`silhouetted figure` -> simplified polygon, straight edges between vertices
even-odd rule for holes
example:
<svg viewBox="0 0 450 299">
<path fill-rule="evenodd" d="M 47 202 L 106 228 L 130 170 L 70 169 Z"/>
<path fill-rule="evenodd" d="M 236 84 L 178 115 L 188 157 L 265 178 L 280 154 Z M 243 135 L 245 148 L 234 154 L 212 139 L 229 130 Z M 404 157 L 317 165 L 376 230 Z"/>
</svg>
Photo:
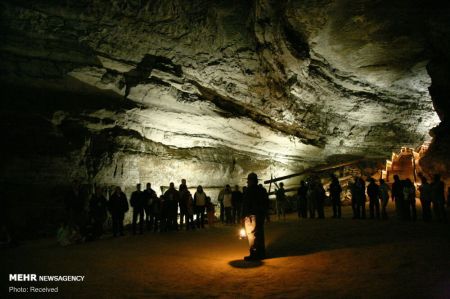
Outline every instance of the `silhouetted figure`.
<svg viewBox="0 0 450 299">
<path fill-rule="evenodd" d="M 239 189 L 239 185 L 235 185 L 234 190 L 232 193 L 232 199 L 233 211 L 233 215 L 234 223 L 239 223 L 239 219 L 241 211 L 242 205 L 242 193 Z"/>
<path fill-rule="evenodd" d="M 69 226 L 75 227 L 77 230 L 81 229 L 85 222 L 85 197 L 78 180 L 74 180 L 72 184 L 71 190 L 66 196 L 64 201 L 67 215 L 68 221 Z"/>
<path fill-rule="evenodd" d="M 197 186 L 197 190 L 194 195 L 194 205 L 196 214 L 197 226 L 198 227 L 204 228 L 205 209 L 206 203 L 206 197 L 207 197 L 201 185 Z"/>
<path fill-rule="evenodd" d="M 421 175 L 421 185 L 419 188 L 421 205 L 422 207 L 422 217 L 425 222 L 427 222 L 431 221 L 432 217 L 431 212 L 431 200 L 432 202 L 431 193 L 432 193 L 431 186 L 428 182 L 425 176 Z"/>
<path fill-rule="evenodd" d="M 179 192 L 175 189 L 174 184 L 172 181 L 169 186 L 169 188 L 164 194 L 164 207 L 166 214 L 167 223 L 166 224 L 166 229 L 171 230 L 178 230 L 177 218 L 178 214 L 178 204 L 180 200 L 180 196 Z"/>
<path fill-rule="evenodd" d="M 184 221 L 186 224 L 186 230 L 188 230 L 194 228 L 193 211 L 193 199 L 191 194 L 186 185 L 181 184 L 179 192 L 180 192 L 180 204 L 179 202 L 180 210 L 180 229 L 184 229 L 183 228 Z"/>
<path fill-rule="evenodd" d="M 206 198 L 206 204 L 205 206 L 207 215 L 208 223 L 209 228 L 214 227 L 214 221 L 215 215 L 214 217 L 215 212 L 215 208 L 213 203 L 212 202 L 210 197 L 208 195 Z"/>
<path fill-rule="evenodd" d="M 330 196 L 332 205 L 333 213 L 333 218 L 341 218 L 341 195 L 342 189 L 338 179 L 335 175 L 331 175 L 331 183 L 329 187 Z"/>
<path fill-rule="evenodd" d="M 258 176 L 254 173 L 250 173 L 247 178 L 247 183 L 248 187 L 243 195 L 242 215 L 248 239 L 250 252 L 249 256 L 244 257 L 244 260 L 259 260 L 265 258 L 264 224 L 266 213 L 266 207 L 267 207 L 264 190 L 258 186 Z"/>
<path fill-rule="evenodd" d="M 108 207 L 112 217 L 113 235 L 115 238 L 119 234 L 123 236 L 124 235 L 123 228 L 123 222 L 125 213 L 129 210 L 128 202 L 126 196 L 122 191 L 120 187 L 116 187 L 114 192 L 110 197 L 108 204 Z"/>
<path fill-rule="evenodd" d="M 286 219 L 286 210 L 285 212 L 286 206 L 286 198 L 284 186 L 284 183 L 280 182 L 278 190 L 276 190 L 276 194 L 277 212 L 278 220 L 280 220 L 282 215 L 284 222 Z"/>
<path fill-rule="evenodd" d="M 225 188 L 220 191 L 218 196 L 218 200 L 220 211 L 220 222 L 223 224 L 225 221 L 225 212 L 223 200 L 224 200 L 224 196 Z"/>
<path fill-rule="evenodd" d="M 136 191 L 134 191 L 131 195 L 130 201 L 130 205 L 133 207 L 132 222 L 132 234 L 136 234 L 137 219 L 139 218 L 139 230 L 140 234 L 143 234 L 144 226 L 144 207 L 145 203 L 143 191 L 142 193 L 141 188 L 141 184 L 137 184 L 136 187 Z"/>
<path fill-rule="evenodd" d="M 100 237 L 103 233 L 103 225 L 107 218 L 107 201 L 103 193 L 101 188 L 97 186 L 95 189 L 95 192 L 91 197 L 89 204 L 89 214 L 93 227 L 93 232 L 94 238 Z"/>
<path fill-rule="evenodd" d="M 369 198 L 369 203 L 370 219 L 374 219 L 375 215 L 377 219 L 380 219 L 380 214 L 379 193 L 379 186 L 378 186 L 373 178 L 369 178 L 369 184 L 367 187 L 367 194 Z"/>
<path fill-rule="evenodd" d="M 155 197 L 151 205 L 151 210 L 150 214 L 151 218 L 150 221 L 153 225 L 153 231 L 156 232 L 160 229 L 161 229 L 162 219 L 162 209 L 163 195 L 160 196 L 162 197 Z"/>
<path fill-rule="evenodd" d="M 366 190 L 365 181 L 360 177 L 359 179 L 358 177 L 358 182 L 356 183 L 357 189 L 358 199 L 357 206 L 358 210 L 358 214 L 359 214 L 361 219 L 365 219 L 366 217 L 366 210 L 365 206 L 366 202 Z"/>
<path fill-rule="evenodd" d="M 394 175 L 394 182 L 392 185 L 392 199 L 395 203 L 396 213 L 398 219 L 402 219 L 403 204 L 404 198 L 403 187 L 403 183 L 400 179 L 398 175 Z"/>
<path fill-rule="evenodd" d="M 439 174 L 435 174 L 433 178 L 433 181 L 431 185 L 431 197 L 433 206 L 433 210 L 435 214 L 436 218 L 439 222 L 445 222 L 447 221 L 447 217 L 444 205 L 445 201 L 445 186 L 443 182 L 442 182 Z"/>
<path fill-rule="evenodd" d="M 324 208 L 326 197 L 326 193 L 322 183 L 319 178 L 318 180 L 317 178 L 316 185 L 315 185 L 317 189 L 316 193 L 317 199 L 316 198 L 317 204 L 318 218 L 321 219 L 325 219 Z"/>
<path fill-rule="evenodd" d="M 390 189 L 389 187 L 383 179 L 380 179 L 379 182 L 380 183 L 379 190 L 379 197 L 381 201 L 381 215 L 383 219 L 388 219 L 387 208 L 388 203 L 389 199 L 389 193 Z"/>
<path fill-rule="evenodd" d="M 264 196 L 264 200 L 263 201 L 265 205 L 266 213 L 266 222 L 269 223 L 270 223 L 270 216 L 269 212 L 270 206 L 270 201 L 268 193 L 266 188 L 261 184 L 257 185 L 260 187 Z M 246 189 L 246 187 L 243 188 Z"/>
<path fill-rule="evenodd" d="M 355 176 L 353 182 L 349 183 L 349 187 L 351 194 L 351 203 L 353 214 L 353 218 L 351 219 L 359 219 L 360 217 L 358 208 L 358 204 L 359 190 L 357 185 L 358 179 L 359 178 Z"/>
<path fill-rule="evenodd" d="M 307 202 L 309 214 L 309 216 L 312 220 L 316 217 L 317 204 L 317 188 L 315 180 L 314 180 L 310 178 L 308 183 L 307 196 Z"/>
<path fill-rule="evenodd" d="M 181 192 L 181 191 L 185 186 L 186 188 L 187 189 L 188 189 L 186 179 L 181 179 L 181 183 L 178 190 Z"/>
<path fill-rule="evenodd" d="M 305 181 L 302 180 L 300 183 L 300 186 L 297 193 L 298 198 L 298 202 L 297 206 L 298 210 L 298 217 L 307 218 L 307 194 L 308 188 L 305 182 Z"/>
<path fill-rule="evenodd" d="M 233 210 L 232 201 L 232 193 L 230 185 L 226 185 L 223 196 L 223 203 L 225 214 L 225 223 L 227 224 L 231 224 L 233 223 L 232 214 L 232 208 Z"/>
<path fill-rule="evenodd" d="M 414 185 L 411 180 L 408 177 L 404 182 L 403 187 L 403 191 L 404 195 L 403 196 L 404 202 L 403 206 L 404 212 L 404 220 L 411 220 L 415 221 L 417 217 L 416 214 L 416 201 L 415 197 L 416 189 Z"/>
<path fill-rule="evenodd" d="M 157 196 L 156 192 L 151 188 L 151 183 L 146 183 L 146 188 L 143 192 L 144 206 L 145 217 L 145 221 L 148 230 L 152 230 L 153 226 L 153 221 L 152 223 L 153 218 L 151 214 L 152 214 L 152 206 L 153 200 L 158 197 Z"/>
</svg>

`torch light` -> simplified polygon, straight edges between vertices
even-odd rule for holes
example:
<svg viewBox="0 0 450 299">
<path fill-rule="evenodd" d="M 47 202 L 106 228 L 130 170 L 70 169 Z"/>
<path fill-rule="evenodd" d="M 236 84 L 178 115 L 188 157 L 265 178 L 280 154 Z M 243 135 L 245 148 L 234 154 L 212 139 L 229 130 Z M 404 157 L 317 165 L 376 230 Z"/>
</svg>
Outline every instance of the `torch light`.
<svg viewBox="0 0 450 299">
<path fill-rule="evenodd" d="M 239 238 L 240 240 L 245 239 L 247 239 L 247 235 L 245 229 L 245 228 L 242 227 L 239 232 Z"/>
</svg>

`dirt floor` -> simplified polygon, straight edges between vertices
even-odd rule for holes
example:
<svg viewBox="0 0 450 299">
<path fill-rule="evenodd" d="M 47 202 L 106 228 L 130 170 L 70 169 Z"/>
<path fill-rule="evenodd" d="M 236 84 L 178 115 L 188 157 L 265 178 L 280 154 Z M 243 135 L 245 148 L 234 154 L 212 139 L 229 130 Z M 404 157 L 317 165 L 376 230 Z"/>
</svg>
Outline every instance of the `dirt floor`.
<svg viewBox="0 0 450 299">
<path fill-rule="evenodd" d="M 344 219 L 299 219 L 292 213 L 285 222 L 275 220 L 266 226 L 266 243 L 268 258 L 260 263 L 242 261 L 243 256 L 248 254 L 246 241 L 237 239 L 238 227 L 221 225 L 197 231 L 184 231 L 168 233 L 147 233 L 142 236 L 126 236 L 114 239 L 108 236 L 98 241 L 63 248 L 57 245 L 54 240 L 42 240 L 25 243 L 15 248 L 0 250 L 2 298 L 13 296 L 36 298 L 39 294 L 4 293 L 11 286 L 59 287 L 56 298 L 266 298 L 450 298 L 450 224 L 426 223 L 421 221 L 404 223 L 392 218 L 386 221 L 374 220 L 351 220 L 350 207 L 344 207 Z M 34 283 L 8 282 L 8 273 L 35 273 L 39 275 L 86 275 L 85 282 L 40 282 Z M 51 297 L 47 292 L 41 297 Z M 327 217 L 332 212 L 328 208 Z"/>
</svg>

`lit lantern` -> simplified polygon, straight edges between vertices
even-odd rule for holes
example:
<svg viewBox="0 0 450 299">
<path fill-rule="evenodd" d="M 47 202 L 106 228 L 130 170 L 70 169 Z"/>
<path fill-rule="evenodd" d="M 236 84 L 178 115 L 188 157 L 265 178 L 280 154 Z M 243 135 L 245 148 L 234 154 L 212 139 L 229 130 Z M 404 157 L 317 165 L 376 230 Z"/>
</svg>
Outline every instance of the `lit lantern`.
<svg viewBox="0 0 450 299">
<path fill-rule="evenodd" d="M 245 229 L 246 228 L 241 228 L 239 232 L 239 238 L 240 240 L 245 239 L 247 239 L 247 235 Z"/>
</svg>

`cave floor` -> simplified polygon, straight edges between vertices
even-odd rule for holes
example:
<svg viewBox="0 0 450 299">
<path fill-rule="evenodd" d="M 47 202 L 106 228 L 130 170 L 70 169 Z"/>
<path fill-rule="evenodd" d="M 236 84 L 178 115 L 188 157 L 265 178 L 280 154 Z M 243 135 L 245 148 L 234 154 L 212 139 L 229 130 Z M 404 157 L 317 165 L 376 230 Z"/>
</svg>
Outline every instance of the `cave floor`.
<svg viewBox="0 0 450 299">
<path fill-rule="evenodd" d="M 427 224 L 419 220 L 415 223 L 403 223 L 392 218 L 386 221 L 374 220 L 351 220 L 349 207 L 344 207 L 344 219 L 297 219 L 295 214 L 290 214 L 285 222 L 275 220 L 266 226 L 266 242 L 268 258 L 261 263 L 243 262 L 242 257 L 247 254 L 246 240 L 239 240 L 237 236 L 238 227 L 219 225 L 199 231 L 184 231 L 169 233 L 147 233 L 142 236 L 126 236 L 114 239 L 108 236 L 98 241 L 63 248 L 57 245 L 54 240 L 42 240 L 24 243 L 16 248 L 1 250 L 2 278 L 8 273 L 35 273 L 39 275 L 86 275 L 85 282 L 39 282 L 31 285 L 42 287 L 58 287 L 59 293 L 54 297 L 89 298 L 230 298 L 262 297 L 279 298 L 450 298 L 450 233 L 448 224 L 431 223 Z M 28 286 L 23 282 L 13 282 L 10 286 Z M 330 216 L 331 211 L 327 207 L 326 216 Z M 50 294 L 41 294 L 46 298 Z"/>
</svg>

